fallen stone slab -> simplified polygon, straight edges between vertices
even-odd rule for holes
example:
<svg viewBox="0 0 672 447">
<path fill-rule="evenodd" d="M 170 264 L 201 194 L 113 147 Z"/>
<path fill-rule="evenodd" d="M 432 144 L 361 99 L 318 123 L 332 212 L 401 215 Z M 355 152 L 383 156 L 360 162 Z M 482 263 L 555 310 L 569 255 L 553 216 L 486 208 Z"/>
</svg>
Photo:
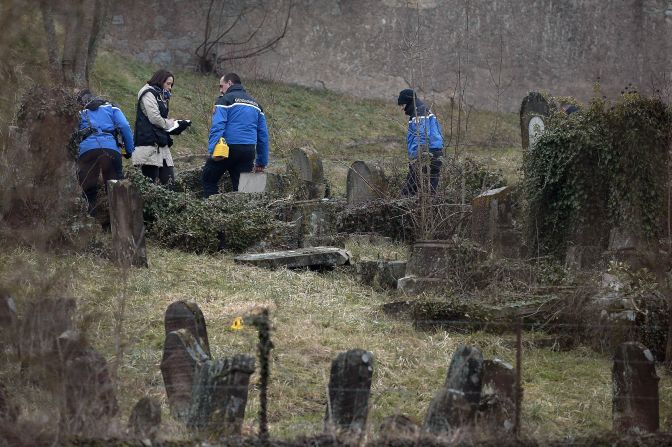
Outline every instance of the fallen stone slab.
<svg viewBox="0 0 672 447">
<path fill-rule="evenodd" d="M 265 253 L 251 254 L 244 254 L 234 258 L 234 262 L 254 265 L 272 269 L 285 267 L 290 269 L 308 267 L 314 268 L 331 267 L 342 265 L 349 265 L 351 257 L 349 252 L 343 249 L 335 247 L 311 247 L 300 249 Z"/>
</svg>

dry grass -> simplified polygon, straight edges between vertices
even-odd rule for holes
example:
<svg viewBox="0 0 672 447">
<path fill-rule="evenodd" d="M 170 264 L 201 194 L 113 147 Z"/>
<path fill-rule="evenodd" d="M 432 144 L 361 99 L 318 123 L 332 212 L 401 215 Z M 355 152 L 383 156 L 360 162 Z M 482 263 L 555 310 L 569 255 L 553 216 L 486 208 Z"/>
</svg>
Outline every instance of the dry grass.
<svg viewBox="0 0 672 447">
<path fill-rule="evenodd" d="M 119 398 L 124 420 L 137 400 L 146 394 L 158 399 L 164 407 L 164 437 L 185 438 L 189 434 L 168 415 L 159 367 L 162 351 L 164 310 L 174 300 L 193 300 L 199 304 L 205 315 L 214 356 L 219 358 L 241 352 L 254 353 L 257 333 L 250 328 L 235 332 L 228 329 L 234 318 L 245 314 L 257 306 L 269 306 L 274 327 L 269 404 L 270 433 L 275 439 L 314 434 L 322 430 L 330 362 L 339 352 L 353 348 L 363 348 L 375 353 L 375 366 L 369 426 L 374 435 L 383 417 L 402 412 L 421 422 L 433 395 L 443 381 L 451 355 L 460 343 L 479 346 L 487 357 L 498 357 L 512 363 L 516 354 L 505 337 L 482 333 L 417 332 L 409 321 L 386 316 L 379 309 L 379 305 L 400 297 L 377 292 L 357 283 L 347 269 L 326 273 L 303 271 L 268 271 L 234 264 L 230 255 L 200 256 L 149 247 L 150 269 L 132 269 L 126 278 L 108 262 L 92 255 L 74 255 L 46 258 L 26 249 L 4 252 L 0 257 L 0 272 L 3 279 L 17 279 L 15 272 L 48 272 L 67 275 L 68 294 L 79 299 L 79 319 L 96 347 L 114 364 L 117 353 L 114 342 L 115 314 L 120 296 L 125 295 L 127 301 L 122 340 L 124 355 L 118 371 Z M 555 352 L 545 349 L 530 349 L 525 352 L 524 374 L 525 396 L 523 433 L 544 437 L 586 434 L 609 429 L 611 401 L 610 361 L 606 356 L 582 349 L 569 352 Z M 664 429 L 668 427 L 671 414 L 672 380 L 665 374 L 661 376 L 661 412 Z M 247 411 L 245 432 L 254 433 L 258 402 L 255 373 Z M 29 408 L 26 417 L 36 416 L 41 393 L 31 392 L 22 393 L 21 404 Z M 19 281 L 2 281 L 11 287 L 19 304 L 36 291 L 21 287 Z M 17 370 L 5 367 L 1 372 L 3 380 L 12 379 Z M 383 255 L 398 253 L 399 247 L 393 245 L 380 249 Z M 372 247 L 354 247 L 363 257 L 374 252 Z"/>
</svg>

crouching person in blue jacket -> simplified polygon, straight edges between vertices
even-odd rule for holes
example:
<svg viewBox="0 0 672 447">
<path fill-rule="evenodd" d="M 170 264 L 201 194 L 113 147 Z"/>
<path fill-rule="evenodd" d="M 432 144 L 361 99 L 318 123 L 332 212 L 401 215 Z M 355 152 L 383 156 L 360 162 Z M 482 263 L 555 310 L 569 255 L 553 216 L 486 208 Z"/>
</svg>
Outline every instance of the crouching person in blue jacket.
<svg viewBox="0 0 672 447">
<path fill-rule="evenodd" d="M 430 158 L 429 173 L 431 194 L 436 193 L 438 186 L 443 157 L 443 139 L 440 125 L 436 117 L 422 101 L 418 98 L 412 89 L 405 89 L 400 92 L 398 99 L 398 105 L 402 106 L 405 113 L 409 118 L 407 137 L 407 149 L 409 160 L 409 172 L 402 193 L 403 197 L 416 195 L 420 182 L 419 175 L 418 156 L 422 153 L 429 153 Z M 426 166 L 421 171 L 426 175 Z"/>
<path fill-rule="evenodd" d="M 208 150 L 210 155 L 203 169 L 203 175 L 202 179 L 205 198 L 218 193 L 218 182 L 225 171 L 229 171 L 232 181 L 233 191 L 238 191 L 240 174 L 244 172 L 263 172 L 268 163 L 269 155 L 269 141 L 266 120 L 263 110 L 256 100 L 249 96 L 241 84 L 240 77 L 234 73 L 229 73 L 220 79 L 220 96 L 214 108 L 211 128 L 209 134 L 209 141 Z M 222 137 L 230 149 L 225 157 L 215 153 L 215 147 Z"/>
<path fill-rule="evenodd" d="M 80 112 L 80 119 L 77 135 L 79 139 L 78 176 L 79 182 L 88 203 L 89 215 L 95 215 L 98 188 L 98 180 L 101 173 L 106 186 L 108 180 L 118 180 L 123 178 L 122 165 L 122 150 L 117 143 L 117 136 L 120 132 L 124 146 L 124 156 L 129 159 L 134 149 L 134 144 L 130 127 L 126 118 L 120 109 L 104 99 L 95 96 L 86 88 L 78 93 L 77 99 L 84 108 Z"/>
</svg>

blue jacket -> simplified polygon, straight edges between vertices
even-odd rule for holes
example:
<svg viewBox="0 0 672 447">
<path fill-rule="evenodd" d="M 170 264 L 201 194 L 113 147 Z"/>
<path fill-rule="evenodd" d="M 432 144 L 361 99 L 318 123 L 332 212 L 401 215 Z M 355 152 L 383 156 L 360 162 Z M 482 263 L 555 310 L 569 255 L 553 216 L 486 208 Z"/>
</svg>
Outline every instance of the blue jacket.
<svg viewBox="0 0 672 447">
<path fill-rule="evenodd" d="M 79 156 L 90 150 L 97 149 L 111 149 L 121 153 L 121 151 L 117 144 L 114 133 L 117 128 L 121 133 L 127 154 L 131 154 L 134 150 L 134 143 L 130 127 L 126 118 L 120 109 L 106 101 L 97 99 L 80 112 L 79 130 L 82 131 L 90 127 L 93 129 L 93 133 L 82 141 L 79 146 Z"/>
<path fill-rule="evenodd" d="M 220 137 L 224 137 L 227 144 L 256 144 L 256 156 L 255 165 L 260 166 L 267 166 L 269 156 L 269 140 L 266 119 L 262 108 L 244 89 L 241 84 L 234 84 L 228 88 L 225 94 L 220 97 L 216 103 L 209 135 L 209 143 L 208 150 L 211 155 Z"/>
<path fill-rule="evenodd" d="M 406 108 L 406 112 L 410 117 L 408 124 L 407 143 L 407 148 L 409 159 L 417 159 L 418 147 L 423 146 L 423 150 L 437 151 L 443 149 L 443 140 L 441 127 L 435 115 L 420 101 L 416 99 L 415 111 L 412 106 Z"/>
</svg>

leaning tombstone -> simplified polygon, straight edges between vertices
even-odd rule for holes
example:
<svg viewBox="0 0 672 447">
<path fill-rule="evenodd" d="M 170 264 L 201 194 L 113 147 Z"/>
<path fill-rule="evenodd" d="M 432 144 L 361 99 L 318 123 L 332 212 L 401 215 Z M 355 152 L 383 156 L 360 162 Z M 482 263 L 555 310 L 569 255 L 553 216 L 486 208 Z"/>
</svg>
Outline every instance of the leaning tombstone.
<svg viewBox="0 0 672 447">
<path fill-rule="evenodd" d="M 238 355 L 222 360 L 209 360 L 199 365 L 192 391 L 192 403 L 189 416 L 188 427 L 203 430 L 219 437 L 241 435 L 248 395 L 250 377 L 255 368 L 255 358 L 247 355 Z"/>
<path fill-rule="evenodd" d="M 128 423 L 130 433 L 136 438 L 145 439 L 155 439 L 161 424 L 161 407 L 158 401 L 149 397 L 142 397 L 133 408 Z"/>
<path fill-rule="evenodd" d="M 466 346 L 460 346 L 452 357 L 444 385 L 431 402 L 425 422 L 426 429 L 433 433 L 441 433 L 453 430 L 471 422 L 480 404 L 482 387 L 483 361 L 482 355 L 478 349 Z"/>
<path fill-rule="evenodd" d="M 546 120 L 550 116 L 551 110 L 550 104 L 542 94 L 537 92 L 531 92 L 523 99 L 520 110 L 520 121 L 522 142 L 522 146 L 525 151 L 532 148 L 545 128 Z"/>
<path fill-rule="evenodd" d="M 368 406 L 373 370 L 373 354 L 361 349 L 355 349 L 339 354 L 332 363 L 328 391 L 328 400 L 325 421 L 325 429 L 334 428 L 360 434 L 364 431 L 368 414 Z"/>
<path fill-rule="evenodd" d="M 128 180 L 109 180 L 108 185 L 108 194 L 112 239 L 112 258 L 119 265 L 123 267 L 148 267 L 145 243 L 145 229 L 143 217 L 143 200 L 138 189 Z"/>
<path fill-rule="evenodd" d="M 288 175 L 297 177 L 299 181 L 303 183 L 305 187 L 307 199 L 320 199 L 325 197 L 327 190 L 322 161 L 318 153 L 313 149 L 306 146 L 301 148 L 296 148 L 291 151 L 289 162 L 287 166 Z"/>
<path fill-rule="evenodd" d="M 353 205 L 367 202 L 384 197 L 387 187 L 387 182 L 382 167 L 374 163 L 367 163 L 363 161 L 355 161 L 349 168 L 347 178 L 347 201 L 348 205 Z"/>
<path fill-rule="evenodd" d="M 659 429 L 659 391 L 658 386 L 659 378 L 656 373 L 654 358 L 650 351 L 639 342 L 627 342 L 620 345 L 616 350 L 612 372 L 613 384 L 613 402 L 612 413 L 614 430 L 623 433 L 633 433 L 654 432 Z"/>
<path fill-rule="evenodd" d="M 197 368 L 210 358 L 188 329 L 181 329 L 171 332 L 166 336 L 163 355 L 160 367 L 164 382 L 169 406 L 171 413 L 176 419 L 187 422 L 192 400 L 192 391 Z"/>
<path fill-rule="evenodd" d="M 57 343 L 61 360 L 64 398 L 66 411 L 62 414 L 61 427 L 68 433 L 79 433 L 85 435 L 100 435 L 108 426 L 111 419 L 117 414 L 119 409 L 112 381 L 105 358 L 94 349 L 90 347 L 77 331 L 67 331 L 58 337 Z"/>
<path fill-rule="evenodd" d="M 480 412 L 489 425 L 498 431 L 508 431 L 512 430 L 514 425 L 515 397 L 515 370 L 511 365 L 498 359 L 486 360 L 483 363 L 482 387 L 480 407 Z"/>
<path fill-rule="evenodd" d="M 171 332 L 183 329 L 187 329 L 200 345 L 208 356 L 211 357 L 206 325 L 204 316 L 201 310 L 195 302 L 177 301 L 170 304 L 166 310 L 164 319 L 166 336 Z"/>
</svg>

